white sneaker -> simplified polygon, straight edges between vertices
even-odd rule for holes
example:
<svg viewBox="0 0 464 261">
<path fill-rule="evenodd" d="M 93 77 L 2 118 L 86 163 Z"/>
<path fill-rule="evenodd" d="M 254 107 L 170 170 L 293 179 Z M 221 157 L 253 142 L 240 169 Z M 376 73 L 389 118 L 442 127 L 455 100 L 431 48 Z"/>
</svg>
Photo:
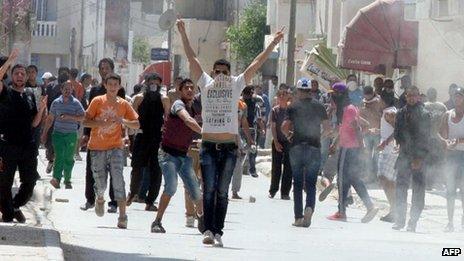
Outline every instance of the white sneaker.
<svg viewBox="0 0 464 261">
<path fill-rule="evenodd" d="M 187 216 L 186 219 L 186 227 L 193 228 L 194 228 L 195 218 L 196 217 L 191 216 Z"/>
<path fill-rule="evenodd" d="M 223 247 L 223 245 L 222 238 L 220 234 L 216 234 L 214 237 L 214 245 L 212 246 L 217 247 Z"/>
<path fill-rule="evenodd" d="M 215 243 L 215 239 L 213 233 L 210 231 L 208 230 L 204 232 L 203 236 L 204 236 L 203 240 L 203 244 L 211 245 Z"/>
</svg>

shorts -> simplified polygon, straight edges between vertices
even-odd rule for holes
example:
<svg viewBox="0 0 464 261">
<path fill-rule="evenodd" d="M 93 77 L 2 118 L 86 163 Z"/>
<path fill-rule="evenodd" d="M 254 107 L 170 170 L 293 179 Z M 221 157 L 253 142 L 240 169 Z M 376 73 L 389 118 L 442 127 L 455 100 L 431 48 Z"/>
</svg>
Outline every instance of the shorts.
<svg viewBox="0 0 464 261">
<path fill-rule="evenodd" d="M 381 152 L 379 153 L 378 166 L 378 177 L 383 177 L 390 181 L 395 181 L 396 179 L 396 173 L 395 164 L 398 157 L 398 154 L 391 153 L 385 152 Z"/>
</svg>

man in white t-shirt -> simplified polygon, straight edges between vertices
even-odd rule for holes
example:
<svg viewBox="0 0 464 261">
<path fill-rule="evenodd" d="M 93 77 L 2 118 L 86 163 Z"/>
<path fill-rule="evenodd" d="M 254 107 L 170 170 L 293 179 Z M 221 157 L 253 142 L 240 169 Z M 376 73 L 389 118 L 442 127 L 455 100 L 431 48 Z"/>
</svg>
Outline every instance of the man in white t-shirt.
<svg viewBox="0 0 464 261">
<path fill-rule="evenodd" d="M 222 239 L 224 223 L 228 204 L 228 191 L 237 157 L 237 150 L 236 137 L 238 133 L 238 102 L 243 89 L 262 65 L 275 47 L 283 39 L 283 31 L 278 31 L 270 45 L 261 53 L 255 59 L 243 73 L 238 76 L 230 76 L 230 63 L 222 59 L 215 62 L 210 77 L 202 68 L 190 44 L 185 28 L 185 23 L 179 19 L 177 25 L 189 63 L 192 79 L 200 88 L 202 99 L 202 146 L 200 154 L 202 174 L 204 185 L 203 196 L 205 229 L 203 243 L 223 247 Z"/>
</svg>

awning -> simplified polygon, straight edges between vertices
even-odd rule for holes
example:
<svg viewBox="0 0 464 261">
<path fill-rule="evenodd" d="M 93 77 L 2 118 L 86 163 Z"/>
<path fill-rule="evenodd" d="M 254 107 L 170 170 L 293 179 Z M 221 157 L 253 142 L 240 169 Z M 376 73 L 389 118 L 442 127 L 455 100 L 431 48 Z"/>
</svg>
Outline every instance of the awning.
<svg viewBox="0 0 464 261">
<path fill-rule="evenodd" d="M 405 68 L 417 65 L 418 27 L 418 22 L 404 20 L 404 2 L 400 0 L 378 0 L 373 3 L 361 9 L 353 19 L 346 27 L 342 38 L 339 44 L 339 50 L 338 65 L 343 68 L 385 74 L 386 68 Z"/>
</svg>

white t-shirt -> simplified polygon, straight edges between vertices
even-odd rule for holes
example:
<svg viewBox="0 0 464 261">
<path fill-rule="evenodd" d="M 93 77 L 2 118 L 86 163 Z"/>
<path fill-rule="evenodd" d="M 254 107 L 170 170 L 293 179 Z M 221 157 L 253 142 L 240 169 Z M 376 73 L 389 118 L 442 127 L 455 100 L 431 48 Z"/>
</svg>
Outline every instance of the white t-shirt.
<svg viewBox="0 0 464 261">
<path fill-rule="evenodd" d="M 381 142 L 382 142 L 389 138 L 394 132 L 394 128 L 391 124 L 386 121 L 385 116 L 388 113 L 397 113 L 397 109 L 394 107 L 390 107 L 383 110 L 383 114 L 381 120 L 380 126 Z M 390 142 L 386 148 L 385 146 L 384 152 L 392 152 L 394 148 L 393 142 Z"/>
<path fill-rule="evenodd" d="M 223 74 L 218 75 L 214 79 L 204 72 L 196 84 L 200 87 L 201 92 L 202 114 L 203 123 L 202 128 L 202 133 L 223 133 L 238 134 L 238 102 L 242 91 L 246 85 L 243 73 L 238 76 L 227 76 Z"/>
</svg>

